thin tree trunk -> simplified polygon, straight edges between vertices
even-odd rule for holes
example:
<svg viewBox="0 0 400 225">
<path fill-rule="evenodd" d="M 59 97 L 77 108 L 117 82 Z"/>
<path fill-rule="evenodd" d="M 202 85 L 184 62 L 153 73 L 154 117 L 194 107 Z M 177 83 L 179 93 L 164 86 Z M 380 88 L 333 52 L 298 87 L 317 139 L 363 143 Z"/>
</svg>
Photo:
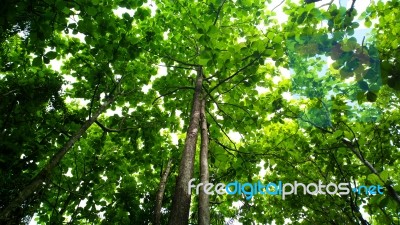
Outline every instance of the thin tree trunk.
<svg viewBox="0 0 400 225">
<path fill-rule="evenodd" d="M 359 151 L 355 148 L 351 142 L 345 139 L 342 139 L 343 143 L 346 144 L 357 157 L 370 171 L 371 172 L 376 175 L 379 179 L 384 185 L 384 186 L 387 190 L 389 196 L 400 206 L 400 197 L 399 195 L 390 184 L 386 183 L 381 177 L 379 173 L 373 166 L 370 162 L 365 159 Z"/>
<path fill-rule="evenodd" d="M 156 203 L 154 215 L 154 224 L 156 225 L 160 225 L 161 213 L 162 203 L 166 185 L 167 181 L 170 171 L 172 163 L 172 160 L 169 160 L 167 165 L 163 173 L 161 178 L 159 187 L 156 198 Z"/>
<path fill-rule="evenodd" d="M 34 177 L 32 181 L 21 190 L 16 198 L 5 207 L 0 213 L 0 221 L 7 221 L 7 219 L 14 210 L 18 207 L 22 205 L 25 200 L 26 200 L 41 188 L 43 187 L 45 181 L 51 174 L 54 168 L 57 166 L 64 156 L 69 150 L 80 138 L 86 131 L 97 119 L 100 114 L 104 112 L 107 107 L 114 101 L 114 98 L 110 98 L 91 116 L 81 127 L 64 145 L 52 158 L 44 168 Z"/>
<path fill-rule="evenodd" d="M 201 119 L 201 139 L 200 162 L 200 180 L 203 185 L 201 189 L 199 194 L 198 217 L 198 225 L 210 225 L 209 197 L 205 192 L 205 185 L 209 183 L 208 157 L 208 144 L 209 146 L 208 128 L 206 119 L 205 106 L 205 98 L 202 101 L 200 113 Z"/>
<path fill-rule="evenodd" d="M 191 200 L 191 196 L 188 191 L 188 183 L 193 176 L 194 162 L 195 157 L 196 147 L 199 125 L 200 114 L 201 100 L 202 85 L 203 77 L 202 68 L 198 66 L 197 71 L 197 75 L 195 85 L 195 90 L 193 98 L 193 102 L 189 126 L 186 136 L 185 144 L 180 164 L 179 173 L 176 183 L 173 201 L 172 204 L 172 208 L 170 216 L 169 225 L 187 225 L 188 223 L 190 206 Z"/>
</svg>

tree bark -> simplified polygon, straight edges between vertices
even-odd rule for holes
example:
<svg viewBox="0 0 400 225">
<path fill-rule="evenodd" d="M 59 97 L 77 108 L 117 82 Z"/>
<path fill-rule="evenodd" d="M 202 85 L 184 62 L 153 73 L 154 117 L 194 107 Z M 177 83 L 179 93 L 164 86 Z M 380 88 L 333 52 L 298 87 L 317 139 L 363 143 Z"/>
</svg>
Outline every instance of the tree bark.
<svg viewBox="0 0 400 225">
<path fill-rule="evenodd" d="M 209 199 L 209 195 L 205 193 L 205 185 L 209 183 L 208 157 L 208 147 L 209 143 L 208 128 L 206 118 L 205 107 L 205 98 L 202 101 L 200 113 L 201 119 L 201 139 L 200 162 L 200 180 L 203 185 L 201 189 L 199 194 L 198 217 L 198 225 L 209 225 L 210 223 Z"/>
<path fill-rule="evenodd" d="M 193 102 L 189 126 L 186 136 L 184 149 L 182 155 L 180 164 L 179 173 L 176 183 L 173 201 L 172 204 L 172 208 L 169 221 L 169 225 L 187 225 L 188 223 L 190 206 L 191 200 L 191 196 L 188 191 L 188 183 L 193 176 L 194 162 L 195 157 L 196 147 L 199 125 L 200 114 L 201 100 L 202 85 L 203 77 L 202 68 L 198 66 L 197 71 L 197 75 L 195 83 L 195 90 L 193 98 Z"/>
<path fill-rule="evenodd" d="M 359 151 L 355 148 L 351 142 L 345 139 L 342 139 L 342 142 L 350 148 L 351 150 L 368 169 L 379 178 L 379 179 L 384 185 L 384 186 L 387 190 L 389 196 L 400 206 L 400 197 L 399 195 L 390 184 L 386 183 L 381 177 L 379 173 L 373 166 L 370 162 L 365 159 Z"/>
<path fill-rule="evenodd" d="M 114 101 L 113 97 L 107 100 L 92 116 L 92 117 L 85 122 L 80 128 L 64 145 L 52 158 L 42 170 L 34 177 L 32 181 L 21 190 L 16 198 L 0 211 L 0 221 L 7 221 L 7 219 L 14 210 L 21 205 L 31 196 L 41 188 L 43 187 L 44 183 L 51 174 L 53 169 L 57 166 L 64 156 L 69 150 L 80 138 L 86 131 L 97 119 L 100 114 L 104 112 L 107 107 Z"/>
<path fill-rule="evenodd" d="M 156 198 L 156 203 L 154 215 L 154 224 L 156 225 L 160 225 L 161 213 L 162 203 L 166 185 L 167 181 L 170 171 L 172 163 L 172 160 L 169 160 L 167 165 L 163 173 L 161 178 L 159 187 Z"/>
</svg>

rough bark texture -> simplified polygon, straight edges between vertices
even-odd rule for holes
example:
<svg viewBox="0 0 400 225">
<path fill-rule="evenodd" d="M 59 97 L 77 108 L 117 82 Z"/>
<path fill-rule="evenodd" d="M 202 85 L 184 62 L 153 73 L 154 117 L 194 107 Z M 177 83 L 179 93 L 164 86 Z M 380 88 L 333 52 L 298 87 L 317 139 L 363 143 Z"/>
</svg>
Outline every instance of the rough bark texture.
<svg viewBox="0 0 400 225">
<path fill-rule="evenodd" d="M 80 138 L 86 131 L 97 119 L 100 114 L 103 113 L 108 106 L 115 99 L 110 98 L 93 114 L 91 118 L 86 121 L 80 128 L 64 145 L 51 159 L 45 167 L 34 177 L 32 181 L 21 190 L 16 198 L 5 207 L 0 213 L 0 222 L 3 223 L 7 221 L 7 219 L 15 209 L 22 205 L 24 202 L 26 200 L 36 192 L 38 192 L 43 185 L 46 180 L 51 174 L 53 169 L 57 166 L 64 156 L 69 150 Z"/>
<path fill-rule="evenodd" d="M 156 203 L 154 215 L 154 224 L 156 225 L 160 225 L 161 213 L 162 203 L 166 185 L 167 181 L 170 171 L 172 163 L 172 160 L 169 160 L 167 165 L 164 171 L 160 180 L 159 188 L 156 197 Z"/>
<path fill-rule="evenodd" d="M 183 151 L 179 169 L 179 174 L 176 183 L 174 195 L 170 217 L 169 221 L 169 225 L 187 225 L 188 223 L 189 213 L 191 200 L 191 196 L 188 191 L 188 183 L 193 175 L 194 163 L 199 125 L 200 116 L 201 98 L 203 76 L 201 66 L 197 70 L 197 75 L 195 85 L 195 90 L 193 98 L 193 102 L 190 120 L 189 127 L 187 131 L 184 149 Z"/>
<path fill-rule="evenodd" d="M 202 101 L 200 114 L 201 116 L 201 139 L 200 162 L 200 180 L 203 185 L 200 191 L 199 195 L 198 218 L 198 225 L 209 225 L 210 223 L 209 199 L 209 195 L 204 192 L 204 187 L 209 181 L 208 158 L 208 147 L 209 143 L 208 130 L 205 111 L 205 100 L 203 99 Z"/>
</svg>

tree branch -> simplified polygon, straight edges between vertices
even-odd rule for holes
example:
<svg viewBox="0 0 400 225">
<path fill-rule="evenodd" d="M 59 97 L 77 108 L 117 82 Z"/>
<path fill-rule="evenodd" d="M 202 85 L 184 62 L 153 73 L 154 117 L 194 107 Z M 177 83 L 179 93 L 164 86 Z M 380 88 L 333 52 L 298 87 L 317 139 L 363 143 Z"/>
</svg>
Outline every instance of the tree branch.
<svg viewBox="0 0 400 225">
<path fill-rule="evenodd" d="M 27 199 L 43 187 L 45 182 L 50 176 L 54 168 L 58 165 L 65 155 L 87 130 L 108 107 L 113 101 L 114 101 L 115 97 L 110 97 L 101 105 L 91 118 L 87 120 L 73 136 L 68 140 L 58 152 L 56 152 L 44 167 L 27 185 L 23 187 L 16 197 L 6 206 L 2 210 L 0 213 L 0 221 L 6 221 L 12 212 L 22 204 Z"/>
<path fill-rule="evenodd" d="M 94 122 L 105 132 L 119 132 L 122 130 L 120 129 L 112 129 L 108 128 L 103 125 L 97 120 Z"/>
<path fill-rule="evenodd" d="M 186 67 L 179 66 L 169 65 L 156 65 L 158 66 L 170 68 L 170 67 L 177 68 L 188 69 L 192 70 L 194 68 Z"/>
<path fill-rule="evenodd" d="M 174 90 L 168 92 L 164 94 L 162 94 L 154 100 L 153 100 L 152 104 L 154 105 L 155 102 L 162 97 L 164 97 L 168 95 L 172 94 L 179 90 L 188 89 L 194 90 L 196 88 L 190 87 L 186 87 L 186 86 L 184 87 L 179 87 Z"/>
<path fill-rule="evenodd" d="M 286 1 L 284 0 L 281 2 L 270 11 L 272 12 Z"/>
<path fill-rule="evenodd" d="M 201 65 L 197 64 L 196 64 L 185 62 L 184 61 L 173 58 L 170 56 L 161 56 L 171 60 L 184 65 L 194 67 L 201 67 Z"/>
<path fill-rule="evenodd" d="M 224 0 L 219 7 L 217 11 L 217 14 L 215 19 L 213 23 L 214 27 L 218 19 L 223 6 L 225 4 L 226 0 Z"/>
<path fill-rule="evenodd" d="M 244 107 L 237 105 L 229 103 L 218 102 L 218 104 L 226 105 L 230 105 L 231 106 L 236 107 L 242 110 L 248 115 L 250 116 L 248 117 L 252 117 L 252 116 Z M 257 124 L 257 123 L 256 119 L 254 122 Z"/>
<path fill-rule="evenodd" d="M 235 149 L 236 151 L 237 149 L 235 143 L 234 143 L 223 129 L 221 125 L 220 125 L 209 111 L 210 110 L 206 109 L 207 113 L 210 115 L 213 120 L 223 133 L 233 145 Z"/>
<path fill-rule="evenodd" d="M 328 3 L 322 4 L 322 5 L 318 7 L 320 8 L 327 6 L 330 6 L 328 8 L 331 6 L 334 1 L 335 0 L 332 0 Z"/>
<path fill-rule="evenodd" d="M 209 91 L 210 94 L 217 88 L 221 85 L 227 81 L 231 79 L 250 66 L 255 62 L 261 57 L 261 55 L 257 57 L 249 63 L 240 69 L 230 76 L 222 80 L 215 86 Z M 245 58 L 251 57 L 249 56 Z"/>
<path fill-rule="evenodd" d="M 373 165 L 362 156 L 359 151 L 356 150 L 356 148 L 352 142 L 345 138 L 343 138 L 342 141 L 359 159 L 373 174 L 375 174 L 384 185 L 384 186 L 388 191 L 389 196 L 395 201 L 396 201 L 399 206 L 400 204 L 400 197 L 393 187 L 382 179 L 379 173 L 373 166 Z M 358 142 L 356 139 L 357 144 L 358 146 Z"/>
<path fill-rule="evenodd" d="M 356 0 L 353 0 L 352 3 L 352 4 L 348 12 L 348 16 L 351 16 L 351 14 L 354 9 L 355 4 Z"/>
<path fill-rule="evenodd" d="M 101 79 L 99 73 L 96 74 L 98 79 L 96 86 L 95 84 L 95 89 L 92 96 L 90 104 L 89 113 L 89 119 L 91 118 L 93 105 L 94 104 L 94 100 L 97 93 L 98 89 L 99 88 Z"/>
</svg>

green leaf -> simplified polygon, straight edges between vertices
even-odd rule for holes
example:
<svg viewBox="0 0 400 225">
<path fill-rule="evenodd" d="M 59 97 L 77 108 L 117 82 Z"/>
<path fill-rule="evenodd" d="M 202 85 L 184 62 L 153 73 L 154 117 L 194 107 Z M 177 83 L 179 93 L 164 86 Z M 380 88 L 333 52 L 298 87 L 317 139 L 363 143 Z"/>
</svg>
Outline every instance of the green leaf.
<svg viewBox="0 0 400 225">
<path fill-rule="evenodd" d="M 87 15 L 94 16 L 97 14 L 97 9 L 93 7 L 88 7 L 87 11 L 85 11 L 89 14 Z"/>
<path fill-rule="evenodd" d="M 46 57 L 51 60 L 56 58 L 57 57 L 57 53 L 53 51 L 50 51 L 46 53 L 45 56 Z"/>
<path fill-rule="evenodd" d="M 34 58 L 32 62 L 32 66 L 41 67 L 42 65 L 42 58 L 43 57 L 39 56 L 35 58 Z"/>
<path fill-rule="evenodd" d="M 372 23 L 371 21 L 367 19 L 364 24 L 365 24 L 366 27 L 369 28 L 371 27 Z"/>
<path fill-rule="evenodd" d="M 333 138 L 338 139 L 343 135 L 343 131 L 342 130 L 338 130 L 334 132 L 332 136 Z"/>
<path fill-rule="evenodd" d="M 368 91 L 369 87 L 368 88 L 368 83 L 362 80 L 363 81 L 359 81 L 358 83 L 358 87 L 359 86 L 361 90 Z"/>
<path fill-rule="evenodd" d="M 216 26 L 212 25 L 211 25 L 208 30 L 207 33 L 208 35 L 213 36 L 214 36 L 219 33 L 219 32 Z"/>
<path fill-rule="evenodd" d="M 383 178 L 381 179 L 385 181 L 390 178 L 390 173 L 386 170 L 385 170 L 381 172 L 380 175 L 380 177 Z"/>
<path fill-rule="evenodd" d="M 69 15 L 71 11 L 69 8 L 65 7 L 65 9 L 64 7 L 62 11 L 65 15 Z"/>
<path fill-rule="evenodd" d="M 267 38 L 271 40 L 273 40 L 274 36 L 275 38 L 275 33 L 271 31 L 270 30 L 267 34 Z"/>
<path fill-rule="evenodd" d="M 375 174 L 369 174 L 367 178 L 372 184 L 372 185 L 376 185 L 378 184 L 383 185 L 383 184 L 380 180 L 378 176 Z"/>
<path fill-rule="evenodd" d="M 358 92 L 357 94 L 357 98 L 358 104 L 362 104 L 364 102 L 365 96 L 365 92 Z"/>
<path fill-rule="evenodd" d="M 399 40 L 398 39 L 394 39 L 392 42 L 391 46 L 393 49 L 397 49 L 399 45 Z"/>
<path fill-rule="evenodd" d="M 267 49 L 265 52 L 265 55 L 268 56 L 272 56 L 274 52 L 275 51 L 271 49 Z"/>
<path fill-rule="evenodd" d="M 280 35 L 275 35 L 272 41 L 274 43 L 278 43 L 278 44 L 282 42 L 283 40 L 282 36 Z"/>
<path fill-rule="evenodd" d="M 46 56 L 43 56 L 43 62 L 46 64 L 50 63 L 50 59 Z"/>
<path fill-rule="evenodd" d="M 370 102 L 375 102 L 377 100 L 377 96 L 374 92 L 370 91 L 368 91 L 367 94 L 367 100 Z"/>
</svg>

